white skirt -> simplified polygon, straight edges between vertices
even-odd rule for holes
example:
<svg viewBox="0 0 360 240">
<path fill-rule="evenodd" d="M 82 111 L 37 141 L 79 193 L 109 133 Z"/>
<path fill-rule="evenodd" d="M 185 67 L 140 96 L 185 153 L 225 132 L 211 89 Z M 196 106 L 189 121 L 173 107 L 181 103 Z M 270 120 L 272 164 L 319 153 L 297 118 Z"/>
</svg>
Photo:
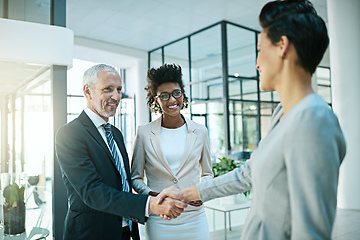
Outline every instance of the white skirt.
<svg viewBox="0 0 360 240">
<path fill-rule="evenodd" d="M 209 240 L 209 233 L 207 220 L 206 215 L 204 209 L 196 210 L 195 211 L 183 212 L 178 218 L 170 220 L 164 220 L 152 213 L 145 224 L 145 236 L 146 240 L 160 240 L 164 239 L 175 240 L 184 240 L 188 239 L 195 240 Z"/>
</svg>

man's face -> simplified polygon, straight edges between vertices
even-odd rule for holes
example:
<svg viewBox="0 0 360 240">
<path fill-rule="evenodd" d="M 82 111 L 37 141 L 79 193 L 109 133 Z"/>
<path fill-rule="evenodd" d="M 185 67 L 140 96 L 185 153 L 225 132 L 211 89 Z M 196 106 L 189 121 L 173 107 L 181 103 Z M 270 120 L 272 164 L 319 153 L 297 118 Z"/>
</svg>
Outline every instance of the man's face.
<svg viewBox="0 0 360 240">
<path fill-rule="evenodd" d="M 108 118 L 114 116 L 117 108 L 121 99 L 121 94 L 122 86 L 121 79 L 119 73 L 110 71 L 102 71 L 98 73 L 98 82 L 95 86 L 93 92 L 89 87 L 90 91 L 90 97 L 87 96 L 88 104 L 89 108 L 96 113 L 106 121 L 108 121 Z"/>
</svg>

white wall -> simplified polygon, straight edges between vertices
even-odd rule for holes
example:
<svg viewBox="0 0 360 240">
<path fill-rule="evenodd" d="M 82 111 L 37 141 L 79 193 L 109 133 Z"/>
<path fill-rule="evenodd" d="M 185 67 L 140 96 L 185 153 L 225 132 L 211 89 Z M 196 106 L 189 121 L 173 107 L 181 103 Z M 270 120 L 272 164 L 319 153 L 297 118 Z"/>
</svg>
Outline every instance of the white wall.
<svg viewBox="0 0 360 240">
<path fill-rule="evenodd" d="M 360 96 L 359 92 L 360 88 L 360 29 L 359 25 L 360 21 L 360 0 L 348 0 L 344 1 L 332 0 L 327 0 L 330 41 L 330 61 L 332 76 L 332 85 L 333 107 L 334 111 L 337 115 L 345 137 L 347 145 L 347 151 L 346 156 L 340 170 L 338 190 L 338 208 L 355 209 L 360 210 L 360 189 L 358 185 L 360 181 L 360 129 L 359 125 L 360 119 L 360 109 L 358 105 L 360 102 Z"/>
</svg>

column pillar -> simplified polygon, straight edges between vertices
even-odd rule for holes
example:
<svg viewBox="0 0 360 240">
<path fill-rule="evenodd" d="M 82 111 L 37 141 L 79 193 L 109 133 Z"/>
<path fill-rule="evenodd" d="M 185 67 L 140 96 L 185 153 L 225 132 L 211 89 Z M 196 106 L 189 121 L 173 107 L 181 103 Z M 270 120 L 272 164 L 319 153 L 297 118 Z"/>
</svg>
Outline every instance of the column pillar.
<svg viewBox="0 0 360 240">
<path fill-rule="evenodd" d="M 55 137 L 58 129 L 67 122 L 67 66 L 57 66 L 52 66 L 51 77 L 52 98 L 53 118 L 53 126 L 54 132 L 53 141 L 55 147 Z M 63 239 L 63 232 L 66 214 L 67 212 L 67 194 L 65 186 L 63 182 L 62 177 L 60 166 L 57 160 L 54 147 L 53 170 L 52 183 L 53 195 L 52 193 L 53 206 L 53 238 L 57 240 L 59 239 Z"/>
<path fill-rule="evenodd" d="M 360 18 L 360 0 L 354 0 L 341 1 L 335 0 L 327 0 L 328 20 L 330 43 L 330 62 L 331 69 L 333 109 L 339 119 L 347 144 L 347 151 L 346 156 L 340 170 L 338 190 L 338 207 L 346 209 L 355 209 L 360 210 L 360 191 L 357 183 L 360 182 L 360 150 L 359 146 L 360 140 L 360 130 L 359 126 L 360 118 L 360 109 L 358 105 L 360 102 L 360 96 L 359 92 L 360 86 L 360 30 L 359 26 Z"/>
<path fill-rule="evenodd" d="M 146 99 L 146 95 L 147 93 L 144 88 L 147 86 L 147 80 L 146 76 L 147 72 L 147 64 L 146 60 L 139 60 L 136 65 L 136 77 L 135 98 L 135 110 L 136 108 L 135 115 L 135 122 L 136 128 L 141 125 L 148 123 L 150 118 L 149 119 L 150 112 L 148 106 L 147 108 Z"/>
<path fill-rule="evenodd" d="M 4 97 L 0 102 L 1 102 L 1 173 L 8 172 L 10 155 L 9 152 L 8 133 L 8 117 L 9 113 L 8 104 L 8 97 Z"/>
<path fill-rule="evenodd" d="M 52 72 L 51 77 L 53 117 L 54 141 L 54 147 L 55 145 L 55 136 L 58 129 L 67 122 L 67 67 L 55 65 L 52 68 Z M 67 193 L 62 178 L 60 167 L 54 150 L 52 183 L 53 195 L 53 239 L 60 240 L 58 239 L 63 239 L 63 232 L 67 208 Z M 66 27 L 66 0 L 51 0 L 50 24 L 57 26 Z"/>
</svg>

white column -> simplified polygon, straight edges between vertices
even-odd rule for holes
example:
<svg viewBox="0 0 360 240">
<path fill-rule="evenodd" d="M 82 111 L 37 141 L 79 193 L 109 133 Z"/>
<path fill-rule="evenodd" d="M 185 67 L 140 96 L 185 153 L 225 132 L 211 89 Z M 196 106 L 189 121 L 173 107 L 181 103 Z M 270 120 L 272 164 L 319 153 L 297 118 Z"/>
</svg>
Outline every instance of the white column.
<svg viewBox="0 0 360 240">
<path fill-rule="evenodd" d="M 139 60 L 137 63 L 137 70 L 136 87 L 135 91 L 136 101 L 136 127 L 137 127 L 144 124 L 149 123 L 149 109 L 147 106 L 147 101 L 146 99 L 147 93 L 144 89 L 147 85 L 147 69 L 148 71 L 147 62 L 146 60 Z"/>
<path fill-rule="evenodd" d="M 334 0 L 327 0 L 329 34 L 330 36 L 330 59 L 332 86 L 333 108 L 339 119 L 347 144 L 347 153 L 340 170 L 338 194 L 338 207 L 346 209 L 360 209 L 360 189 L 358 185 L 360 181 L 360 109 L 359 105 L 360 101 L 360 29 L 359 25 L 360 21 L 360 0 L 348 0 L 344 1 Z"/>
</svg>

